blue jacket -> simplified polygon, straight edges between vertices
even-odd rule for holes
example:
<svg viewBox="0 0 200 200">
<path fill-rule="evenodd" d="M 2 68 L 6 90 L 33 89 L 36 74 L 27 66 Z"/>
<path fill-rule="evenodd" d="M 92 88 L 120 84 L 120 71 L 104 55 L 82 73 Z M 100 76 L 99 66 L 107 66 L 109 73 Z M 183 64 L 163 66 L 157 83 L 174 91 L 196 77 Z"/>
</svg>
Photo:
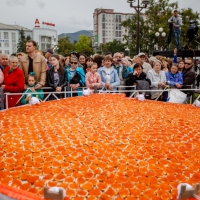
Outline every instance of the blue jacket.
<svg viewBox="0 0 200 200">
<path fill-rule="evenodd" d="M 114 90 L 118 89 L 115 87 L 120 85 L 120 80 L 117 73 L 117 69 L 116 71 L 113 67 L 109 68 L 111 69 L 110 74 L 111 80 L 110 78 L 110 83 L 113 87 L 113 91 Z M 102 80 L 102 84 L 103 86 L 104 87 L 106 83 L 106 74 L 105 67 L 105 66 L 98 69 L 98 73 L 100 74 Z"/>
<path fill-rule="evenodd" d="M 174 77 L 171 72 L 166 72 L 166 79 L 171 87 L 175 87 L 176 82 L 177 83 L 181 85 L 183 84 L 183 80 L 182 73 L 180 72 L 176 72 L 178 73 L 174 74 Z"/>
<path fill-rule="evenodd" d="M 74 72 L 79 74 L 81 78 L 80 83 L 79 81 L 80 87 L 86 86 L 85 85 L 85 73 L 83 69 L 84 68 L 78 67 L 77 66 Z M 66 71 L 67 81 L 70 82 L 70 68 L 67 68 Z M 78 96 L 82 96 L 82 92 L 78 92 Z M 78 88 L 77 91 L 82 91 L 82 89 L 80 88 Z"/>
</svg>

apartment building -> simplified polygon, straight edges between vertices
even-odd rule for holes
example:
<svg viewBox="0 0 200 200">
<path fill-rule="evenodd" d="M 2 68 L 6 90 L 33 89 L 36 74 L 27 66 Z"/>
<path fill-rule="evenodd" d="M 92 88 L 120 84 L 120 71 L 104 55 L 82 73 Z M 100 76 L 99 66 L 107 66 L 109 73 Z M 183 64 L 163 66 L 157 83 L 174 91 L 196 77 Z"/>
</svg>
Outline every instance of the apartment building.
<svg viewBox="0 0 200 200">
<path fill-rule="evenodd" d="M 122 13 L 114 12 L 114 9 L 98 9 L 98 8 L 94 10 L 93 17 L 93 32 L 95 39 L 95 43 L 94 41 L 95 46 L 98 46 L 103 43 L 111 42 L 115 39 L 119 41 L 123 42 L 123 35 L 127 34 L 128 33 L 126 29 L 121 26 L 121 22 L 132 18 L 134 14 L 130 13 Z"/>
</svg>

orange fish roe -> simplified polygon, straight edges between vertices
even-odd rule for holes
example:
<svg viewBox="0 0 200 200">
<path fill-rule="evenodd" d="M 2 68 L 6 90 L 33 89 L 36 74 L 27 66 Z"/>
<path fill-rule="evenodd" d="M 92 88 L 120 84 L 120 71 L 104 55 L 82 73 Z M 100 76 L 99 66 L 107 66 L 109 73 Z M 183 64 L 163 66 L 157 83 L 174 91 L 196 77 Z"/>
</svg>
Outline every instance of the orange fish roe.
<svg viewBox="0 0 200 200">
<path fill-rule="evenodd" d="M 96 200 L 104 200 L 109 199 L 122 200 L 141 200 L 176 199 L 178 183 L 185 182 L 194 185 L 199 182 L 200 172 L 200 164 L 199 143 L 200 133 L 198 127 L 200 116 L 199 109 L 191 105 L 182 105 L 150 101 L 141 102 L 133 99 L 129 99 L 119 94 L 96 94 L 86 97 L 78 97 L 40 103 L 40 106 L 27 106 L 6 110 L 0 113 L 0 128 L 1 132 L 0 149 L 0 183 L 31 192 L 41 197 L 43 196 L 43 186 L 54 187 L 63 187 L 66 191 L 65 200 L 77 200 L 81 199 Z"/>
</svg>

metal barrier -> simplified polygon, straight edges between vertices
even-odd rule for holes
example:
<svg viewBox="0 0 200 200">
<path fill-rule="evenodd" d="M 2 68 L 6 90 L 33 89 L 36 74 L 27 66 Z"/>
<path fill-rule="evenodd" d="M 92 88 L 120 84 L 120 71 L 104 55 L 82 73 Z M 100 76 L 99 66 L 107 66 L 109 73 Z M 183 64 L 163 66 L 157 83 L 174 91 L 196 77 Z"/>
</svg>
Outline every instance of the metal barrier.
<svg viewBox="0 0 200 200">
<path fill-rule="evenodd" d="M 0 88 L 0 110 L 3 110 L 4 108 L 4 95 L 3 88 Z"/>
<path fill-rule="evenodd" d="M 75 93 L 79 92 L 78 90 L 74 91 L 69 87 L 65 87 L 63 92 L 36 92 L 32 92 L 32 94 L 47 94 L 47 98 L 46 96 L 44 100 L 40 100 L 43 102 L 47 100 L 52 95 L 54 96 L 56 100 L 60 100 L 59 99 L 55 94 L 64 94 L 64 98 L 72 97 L 72 94 Z M 164 91 L 168 92 L 172 90 L 173 89 L 159 90 L 117 90 L 113 91 L 107 90 L 97 90 L 96 86 L 93 91 L 93 93 L 124 93 L 128 92 L 132 93 L 130 97 L 128 98 L 130 98 L 137 92 L 158 92 L 158 91 L 162 93 Z M 22 97 L 20 99 L 25 95 L 27 94 L 25 93 L 4 93 L 6 101 L 6 105 L 5 108 L 8 109 L 8 96 L 11 95 L 22 95 Z M 178 89 L 181 91 L 191 91 L 195 92 L 195 91 L 199 92 L 199 88 L 194 88 L 196 89 Z M 52 90 L 52 88 L 48 87 L 44 87 L 43 90 Z M 83 90 L 88 87 L 78 87 L 81 88 Z M 130 87 L 135 88 L 134 86 L 126 86 L 126 88 Z M 123 87 L 124 89 L 124 86 L 118 86 L 118 88 Z M 1 104 L 3 104 L 3 101 L 1 101 Z M 198 98 L 199 100 L 200 96 L 200 94 Z M 190 103 L 192 103 L 191 101 Z"/>
</svg>

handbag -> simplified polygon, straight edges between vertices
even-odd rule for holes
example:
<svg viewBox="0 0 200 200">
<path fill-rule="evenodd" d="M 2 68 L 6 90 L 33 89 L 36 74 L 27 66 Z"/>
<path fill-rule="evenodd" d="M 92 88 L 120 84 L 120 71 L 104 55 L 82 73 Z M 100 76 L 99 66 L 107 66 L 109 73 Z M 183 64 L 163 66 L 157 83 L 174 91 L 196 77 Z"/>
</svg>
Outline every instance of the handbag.
<svg viewBox="0 0 200 200">
<path fill-rule="evenodd" d="M 167 102 L 178 103 L 183 103 L 187 96 L 186 94 L 177 89 L 171 89 L 173 90 L 169 91 L 169 101 Z"/>
<path fill-rule="evenodd" d="M 80 82 L 81 78 L 80 74 L 79 74 L 77 71 L 71 80 L 70 79 L 70 84 L 78 84 Z"/>
</svg>

